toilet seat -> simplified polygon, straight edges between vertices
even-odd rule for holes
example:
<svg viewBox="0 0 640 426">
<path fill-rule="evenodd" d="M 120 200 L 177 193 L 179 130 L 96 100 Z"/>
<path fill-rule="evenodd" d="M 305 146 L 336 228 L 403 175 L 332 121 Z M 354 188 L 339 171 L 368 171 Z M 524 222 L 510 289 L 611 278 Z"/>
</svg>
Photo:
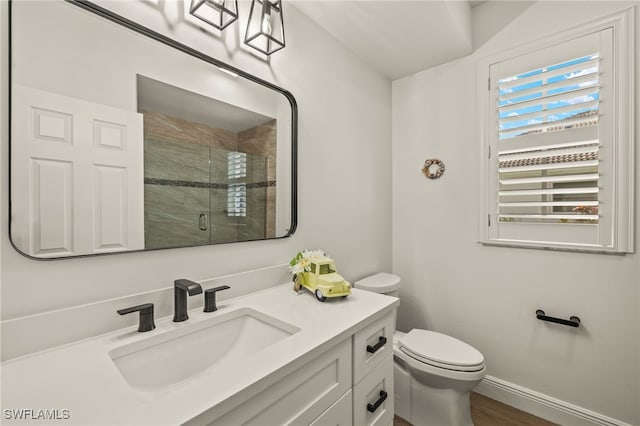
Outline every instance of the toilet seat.
<svg viewBox="0 0 640 426">
<path fill-rule="evenodd" d="M 473 382 L 481 380 L 486 376 L 486 366 L 483 366 L 480 370 L 474 371 L 459 371 L 433 366 L 420 361 L 408 355 L 404 352 L 397 348 L 394 351 L 394 356 L 396 359 L 401 361 L 411 369 L 413 369 L 418 372 L 429 374 L 435 376 L 457 381 L 462 382 Z M 411 373 L 415 377 L 417 373 Z"/>
<path fill-rule="evenodd" d="M 398 344 L 398 350 L 417 361 L 434 367 L 461 372 L 476 372 L 484 369 L 484 357 L 478 350 L 467 344 L 450 336 L 428 330 L 414 329 L 397 340 Z"/>
</svg>

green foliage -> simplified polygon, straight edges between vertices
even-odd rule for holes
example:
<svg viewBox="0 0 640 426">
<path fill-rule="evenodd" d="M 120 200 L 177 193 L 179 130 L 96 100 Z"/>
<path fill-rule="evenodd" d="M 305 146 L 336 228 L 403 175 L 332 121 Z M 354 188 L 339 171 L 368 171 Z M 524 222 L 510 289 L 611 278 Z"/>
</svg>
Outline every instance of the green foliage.
<svg viewBox="0 0 640 426">
<path fill-rule="evenodd" d="M 298 252 L 294 258 L 290 261 L 289 265 L 292 266 L 296 265 L 303 257 L 303 256 L 302 252 Z"/>
</svg>

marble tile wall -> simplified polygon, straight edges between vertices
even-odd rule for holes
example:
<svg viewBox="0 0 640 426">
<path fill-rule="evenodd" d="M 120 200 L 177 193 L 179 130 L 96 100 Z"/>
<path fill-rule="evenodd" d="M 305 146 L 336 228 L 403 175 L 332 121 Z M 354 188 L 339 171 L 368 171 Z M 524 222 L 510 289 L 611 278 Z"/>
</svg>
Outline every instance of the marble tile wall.
<svg viewBox="0 0 640 426">
<path fill-rule="evenodd" d="M 275 188 L 276 178 L 276 160 L 277 122 L 275 119 L 269 122 L 243 131 L 238 133 L 238 150 L 244 152 L 255 154 L 260 154 L 266 158 L 266 181 L 268 185 L 266 190 L 265 203 L 266 208 L 265 213 L 265 238 L 271 238 L 275 237 L 276 209 L 276 192 Z"/>
<path fill-rule="evenodd" d="M 267 160 L 263 154 L 247 154 L 247 186 L 246 199 L 248 215 L 245 219 L 245 226 L 238 229 L 238 239 L 247 240 L 262 239 L 267 237 L 266 231 L 267 213 L 269 209 L 266 197 L 266 178 Z"/>
<path fill-rule="evenodd" d="M 180 142 L 145 133 L 144 142 L 144 178 L 194 182 L 209 184 L 209 147 L 197 144 Z"/>
<path fill-rule="evenodd" d="M 189 121 L 152 111 L 139 110 L 144 114 L 144 132 L 145 136 L 149 134 L 161 138 L 173 140 L 179 140 L 193 144 L 197 144 L 224 149 L 231 151 L 237 150 L 238 140 L 238 134 L 224 129 L 216 128 L 212 128 L 202 124 Z"/>
<path fill-rule="evenodd" d="M 238 240 L 252 240 L 265 238 L 265 231 L 266 211 L 265 207 L 266 203 L 266 188 L 262 186 L 258 187 L 247 187 L 247 211 L 251 211 L 253 213 L 247 215 L 244 222 L 244 226 L 238 227 Z"/>
<path fill-rule="evenodd" d="M 209 207 L 209 188 L 197 188 L 168 185 L 145 184 L 145 247 L 148 249 L 152 248 L 179 247 L 210 244 L 210 230 L 201 231 L 199 227 L 199 215 L 208 213 Z"/>
</svg>

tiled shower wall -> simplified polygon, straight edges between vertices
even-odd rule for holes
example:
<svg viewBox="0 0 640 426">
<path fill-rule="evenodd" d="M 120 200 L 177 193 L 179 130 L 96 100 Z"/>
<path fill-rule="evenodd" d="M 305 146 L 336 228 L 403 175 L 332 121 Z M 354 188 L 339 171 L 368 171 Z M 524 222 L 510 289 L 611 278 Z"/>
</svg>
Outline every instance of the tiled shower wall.
<svg viewBox="0 0 640 426">
<path fill-rule="evenodd" d="M 214 128 L 155 112 L 141 111 L 144 115 L 145 171 L 145 248 L 176 247 L 258 239 L 273 236 L 275 221 L 275 197 L 267 196 L 271 190 L 275 196 L 275 121 L 237 134 L 223 129 Z M 233 217 L 227 215 L 227 154 L 231 151 L 247 152 L 247 217 Z M 201 229 L 202 219 L 206 224 L 206 229 Z M 266 140 L 262 136 L 273 137 Z"/>
<path fill-rule="evenodd" d="M 240 151 L 252 154 L 256 154 L 266 158 L 266 200 L 265 234 L 267 238 L 272 238 L 276 236 L 275 223 L 276 225 L 276 155 L 276 119 L 271 122 L 242 131 L 238 133 L 238 146 Z M 264 143 L 264 141 L 269 141 L 272 143 Z"/>
</svg>

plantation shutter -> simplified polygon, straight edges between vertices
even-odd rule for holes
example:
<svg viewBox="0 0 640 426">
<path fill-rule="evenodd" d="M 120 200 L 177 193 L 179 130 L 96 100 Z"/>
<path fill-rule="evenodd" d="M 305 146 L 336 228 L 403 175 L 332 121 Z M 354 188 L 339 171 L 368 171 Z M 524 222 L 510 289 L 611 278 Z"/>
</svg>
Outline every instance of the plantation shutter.
<svg viewBox="0 0 640 426">
<path fill-rule="evenodd" d="M 543 221 L 566 223 L 598 223 L 598 200 L 599 140 L 593 139 L 544 146 L 535 144 L 526 148 L 514 149 L 499 149 L 498 154 L 498 217 L 500 221 L 538 222 Z M 599 51 L 585 57 L 572 59 L 559 64 L 552 64 L 517 75 L 498 80 L 498 140 L 503 141 L 514 138 L 551 132 L 560 132 L 578 127 L 598 126 L 599 112 Z"/>
<path fill-rule="evenodd" d="M 489 233 L 494 239 L 578 244 L 609 245 L 612 235 L 606 227 L 611 224 L 612 184 L 611 160 L 613 153 L 611 127 L 605 120 L 611 116 L 607 102 L 611 92 L 612 29 L 605 30 L 490 66 L 490 93 L 493 128 L 491 139 L 492 194 L 491 199 L 493 224 Z"/>
<path fill-rule="evenodd" d="M 481 171 L 479 207 L 479 239 L 482 244 L 618 253 L 634 253 L 634 173 L 635 164 L 633 107 L 635 103 L 633 41 L 634 9 L 630 8 L 585 25 L 480 60 L 478 64 L 478 133 L 481 144 Z"/>
</svg>

